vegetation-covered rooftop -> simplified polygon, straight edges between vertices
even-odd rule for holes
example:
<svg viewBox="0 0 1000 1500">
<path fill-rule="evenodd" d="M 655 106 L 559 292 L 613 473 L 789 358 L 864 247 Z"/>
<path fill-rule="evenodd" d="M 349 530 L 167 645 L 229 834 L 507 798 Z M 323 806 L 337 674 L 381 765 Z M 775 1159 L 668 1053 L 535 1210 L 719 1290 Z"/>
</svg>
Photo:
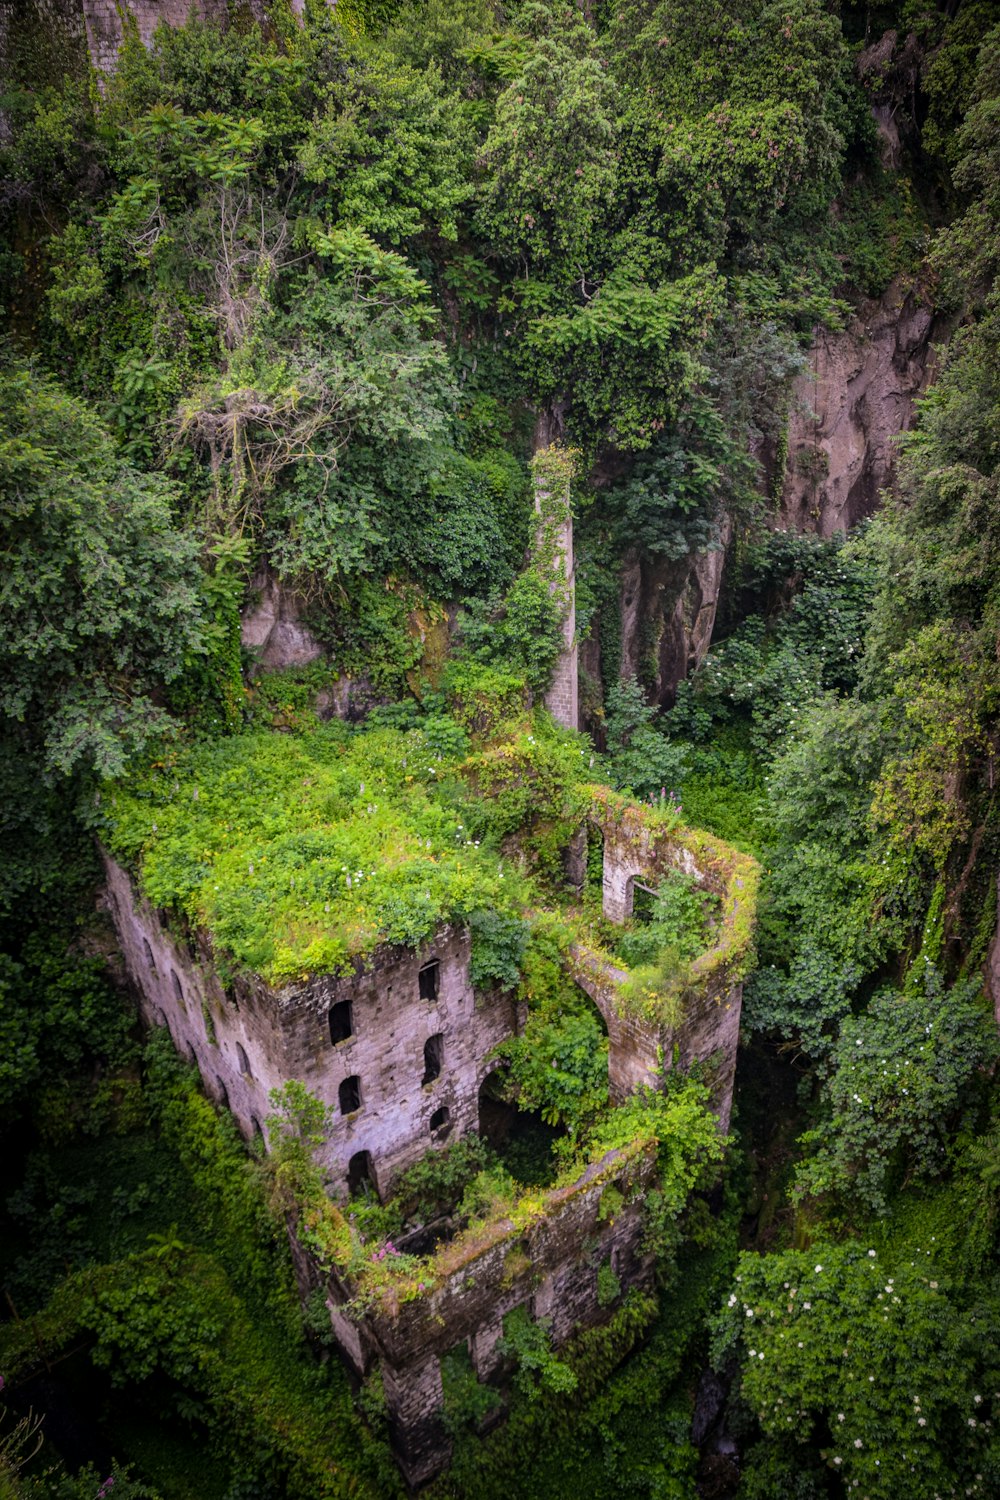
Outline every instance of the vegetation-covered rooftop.
<svg viewBox="0 0 1000 1500">
<path fill-rule="evenodd" d="M 647 973 L 663 948 L 688 963 L 710 945 L 721 907 L 717 895 L 699 896 L 690 882 L 666 886 L 648 924 L 632 936 L 600 920 L 600 864 L 593 864 L 582 904 L 564 883 L 561 852 L 590 809 L 655 825 L 654 836 L 681 839 L 716 870 L 716 887 L 723 890 L 733 862 L 753 866 L 719 841 L 680 830 L 675 809 L 643 808 L 593 786 L 593 757 L 580 737 L 556 727 L 545 713 L 521 720 L 474 749 L 457 720 L 443 714 L 423 717 L 418 727 L 353 729 L 337 721 L 292 733 L 257 732 L 190 746 L 157 760 L 113 791 L 106 831 L 107 843 L 137 874 L 146 897 L 156 906 L 174 909 L 210 935 L 221 960 L 278 984 L 324 973 L 343 973 L 382 943 L 418 946 L 448 921 L 473 925 L 473 979 L 516 978 L 485 951 L 500 922 L 520 924 L 523 914 L 556 907 L 591 947 L 614 949 L 615 963 Z M 749 939 L 750 899 L 739 935 Z"/>
<path fill-rule="evenodd" d="M 459 772 L 467 742 L 456 724 L 448 724 L 439 739 L 429 730 L 376 729 L 357 733 L 335 722 L 297 735 L 260 732 L 194 747 L 154 765 L 115 794 L 108 836 L 113 849 L 136 867 L 145 893 L 156 905 L 180 908 L 193 924 L 204 928 L 237 965 L 275 982 L 348 969 L 354 959 L 384 942 L 417 945 L 445 921 L 466 920 L 479 909 L 510 909 L 516 902 L 518 878 L 481 839 L 484 820 Z M 567 745 L 552 741 L 565 758 Z"/>
</svg>

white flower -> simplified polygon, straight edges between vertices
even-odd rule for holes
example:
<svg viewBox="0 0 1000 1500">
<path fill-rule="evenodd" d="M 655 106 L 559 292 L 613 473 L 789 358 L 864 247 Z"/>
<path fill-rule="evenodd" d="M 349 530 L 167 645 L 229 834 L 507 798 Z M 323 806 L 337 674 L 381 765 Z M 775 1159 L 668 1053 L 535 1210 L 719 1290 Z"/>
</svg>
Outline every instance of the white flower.
<svg viewBox="0 0 1000 1500">
<path fill-rule="evenodd" d="M 876 1258 L 876 1251 L 873 1249 L 869 1249 L 867 1253 L 870 1258 Z"/>
<path fill-rule="evenodd" d="M 922 1426 L 926 1426 L 926 1419 L 922 1416 L 918 1418 L 918 1425 Z"/>
<path fill-rule="evenodd" d="M 843 1422 L 845 1419 L 845 1414 L 841 1412 L 842 1413 L 838 1413 L 838 1421 Z"/>
<path fill-rule="evenodd" d="M 854 1445 L 857 1449 L 861 1449 L 863 1445 L 862 1441 L 859 1437 L 854 1440 Z"/>
<path fill-rule="evenodd" d="M 822 1265 L 817 1265 L 815 1268 L 815 1273 L 817 1274 L 822 1273 L 823 1269 Z"/>
<path fill-rule="evenodd" d="M 802 1305 L 804 1310 L 811 1310 L 811 1302 L 805 1301 Z"/>
</svg>

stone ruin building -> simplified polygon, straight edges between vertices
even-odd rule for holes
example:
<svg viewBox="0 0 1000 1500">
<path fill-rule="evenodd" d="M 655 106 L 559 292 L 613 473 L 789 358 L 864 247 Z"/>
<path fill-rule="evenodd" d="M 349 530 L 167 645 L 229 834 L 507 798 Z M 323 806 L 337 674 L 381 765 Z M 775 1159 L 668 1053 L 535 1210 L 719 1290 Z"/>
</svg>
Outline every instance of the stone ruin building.
<svg viewBox="0 0 1000 1500">
<path fill-rule="evenodd" d="M 336 1114 L 323 1165 L 340 1197 L 367 1182 L 385 1200 L 397 1175 L 433 1147 L 480 1129 L 485 1092 L 497 1068 L 491 1051 L 523 1028 L 527 1016 L 510 990 L 475 991 L 469 979 L 470 936 L 461 926 L 444 926 L 419 950 L 382 946 L 349 977 L 318 976 L 277 989 L 246 974 L 223 986 L 207 934 L 184 935 L 141 896 L 128 873 L 106 855 L 109 903 L 144 1019 L 150 1026 L 166 1026 L 179 1053 L 198 1068 L 208 1094 L 232 1112 L 247 1138 L 265 1133 L 270 1089 L 298 1079 Z M 553 1348 L 612 1315 L 598 1298 L 597 1268 L 609 1263 L 623 1290 L 652 1287 L 654 1265 L 642 1249 L 642 1201 L 655 1172 L 655 1153 L 646 1144 L 609 1153 L 570 1185 L 542 1193 L 539 1210 L 525 1229 L 503 1218 L 489 1225 L 471 1248 L 440 1247 L 441 1265 L 426 1295 L 357 1312 L 349 1276 L 325 1270 L 292 1238 L 302 1294 L 324 1289 L 339 1352 L 359 1378 L 380 1366 L 396 1455 L 408 1483 L 418 1486 L 446 1465 L 451 1447 L 442 1423 L 441 1356 L 464 1343 L 480 1381 L 496 1375 L 504 1316 L 521 1306 L 547 1323 Z M 675 1063 L 712 1062 L 714 1104 L 722 1130 L 729 1124 L 741 1003 L 741 965 L 749 947 L 757 866 L 710 836 L 672 828 L 657 812 L 595 786 L 588 820 L 566 856 L 570 882 L 586 836 L 603 841 L 603 915 L 619 923 L 630 915 L 635 887 L 654 887 L 668 870 L 681 868 L 719 896 L 722 913 L 713 948 L 694 962 L 681 1020 L 674 1027 L 632 1015 L 617 999 L 625 974 L 581 939 L 569 953 L 566 966 L 603 1016 L 609 1036 L 609 1086 L 614 1102 L 658 1080 Z M 602 1198 L 610 1187 L 621 1197 L 615 1215 L 601 1213 Z"/>
</svg>

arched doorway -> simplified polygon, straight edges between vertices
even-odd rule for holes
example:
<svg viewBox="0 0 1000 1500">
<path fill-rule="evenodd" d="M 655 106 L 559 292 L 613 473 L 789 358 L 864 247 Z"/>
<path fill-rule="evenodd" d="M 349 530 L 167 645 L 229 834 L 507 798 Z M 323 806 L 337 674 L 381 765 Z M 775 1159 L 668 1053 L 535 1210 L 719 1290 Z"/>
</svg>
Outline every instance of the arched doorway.
<svg viewBox="0 0 1000 1500">
<path fill-rule="evenodd" d="M 377 1187 L 371 1154 L 366 1150 L 355 1153 L 350 1159 L 348 1165 L 348 1192 L 351 1197 L 377 1197 Z"/>
</svg>

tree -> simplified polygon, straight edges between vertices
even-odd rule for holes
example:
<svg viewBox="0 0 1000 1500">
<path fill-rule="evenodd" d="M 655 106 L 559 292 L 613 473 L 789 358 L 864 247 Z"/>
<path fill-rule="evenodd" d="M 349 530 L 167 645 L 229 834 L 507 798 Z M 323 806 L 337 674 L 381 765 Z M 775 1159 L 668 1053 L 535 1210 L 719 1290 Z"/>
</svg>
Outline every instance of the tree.
<svg viewBox="0 0 1000 1500">
<path fill-rule="evenodd" d="M 29 367 L 8 363 L 0 369 L 0 542 L 4 557 L 4 577 L 0 592 L 0 712 L 52 774 L 90 767 L 106 777 L 120 772 L 129 756 L 167 728 L 171 721 L 158 696 L 159 688 L 179 676 L 188 660 L 203 650 L 197 544 L 177 531 L 170 511 L 175 492 L 163 478 L 144 474 L 121 462 L 106 431 L 83 405 Z"/>
</svg>

